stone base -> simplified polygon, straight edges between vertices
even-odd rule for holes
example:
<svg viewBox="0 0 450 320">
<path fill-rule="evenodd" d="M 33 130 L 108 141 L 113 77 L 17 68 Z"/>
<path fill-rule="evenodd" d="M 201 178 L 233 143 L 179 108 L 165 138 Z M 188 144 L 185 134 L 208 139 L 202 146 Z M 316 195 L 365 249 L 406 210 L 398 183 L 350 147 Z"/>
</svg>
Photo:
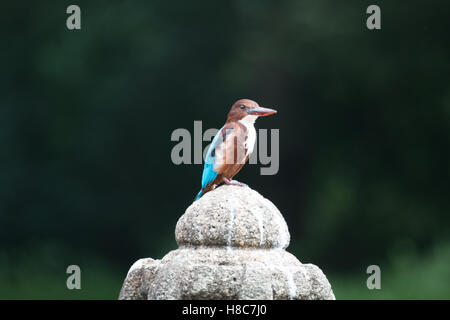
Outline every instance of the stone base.
<svg viewBox="0 0 450 320">
<path fill-rule="evenodd" d="M 122 289 L 119 299 L 143 300 L 204 299 L 220 300 L 233 299 L 237 300 L 250 299 L 294 299 L 299 300 L 322 299 L 335 299 L 330 285 L 322 271 L 317 266 L 310 264 L 302 264 L 291 254 L 282 249 L 240 249 L 205 247 L 184 247 L 168 253 L 162 260 L 142 259 L 135 263 L 129 272 Z"/>
<path fill-rule="evenodd" d="M 291 254 L 285 251 L 291 241 L 287 225 L 282 215 L 273 203 L 248 187 L 225 185 L 207 193 L 188 207 L 177 223 L 175 234 L 179 249 L 170 252 L 161 260 L 141 259 L 132 266 L 125 280 L 119 299 L 283 299 L 335 299 L 331 287 L 326 277 L 317 266 L 310 264 L 302 264 Z"/>
</svg>

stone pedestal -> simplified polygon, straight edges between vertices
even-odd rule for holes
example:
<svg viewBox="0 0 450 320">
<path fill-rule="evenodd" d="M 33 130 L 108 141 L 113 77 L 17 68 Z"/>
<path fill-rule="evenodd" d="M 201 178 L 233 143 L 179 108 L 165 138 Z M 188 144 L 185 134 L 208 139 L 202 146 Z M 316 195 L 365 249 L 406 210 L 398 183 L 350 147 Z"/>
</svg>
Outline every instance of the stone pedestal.
<svg viewBox="0 0 450 320">
<path fill-rule="evenodd" d="M 321 270 L 315 265 L 301 263 L 291 254 L 285 251 L 290 241 L 290 237 L 286 223 L 280 212 L 272 203 L 250 188 L 237 186 L 222 186 L 204 195 L 189 207 L 177 223 L 175 234 L 179 249 L 169 252 L 162 260 L 154 260 L 150 258 L 138 260 L 130 269 L 122 287 L 119 299 L 294 299 L 334 299 L 334 295 L 327 279 Z"/>
</svg>

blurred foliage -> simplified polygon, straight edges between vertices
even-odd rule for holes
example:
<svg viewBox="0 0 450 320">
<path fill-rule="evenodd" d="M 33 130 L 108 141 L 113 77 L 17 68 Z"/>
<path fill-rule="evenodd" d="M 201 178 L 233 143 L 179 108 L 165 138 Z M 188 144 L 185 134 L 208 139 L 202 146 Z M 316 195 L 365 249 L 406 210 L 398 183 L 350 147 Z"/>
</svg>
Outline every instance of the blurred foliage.
<svg viewBox="0 0 450 320">
<path fill-rule="evenodd" d="M 317 264 L 336 281 L 336 296 L 375 298 L 365 287 L 365 269 L 370 264 L 388 265 L 381 297 L 450 297 L 438 282 L 442 269 L 449 264 L 447 245 L 439 245 L 450 232 L 449 170 L 450 156 L 450 43 L 448 39 L 450 4 L 444 1 L 377 2 L 382 11 L 382 31 L 368 31 L 365 26 L 367 1 L 348 1 L 345 5 L 330 0 L 300 1 L 229 1 L 222 3 L 207 1 L 41 1 L 37 2 L 11 1 L 1 3 L 0 33 L 4 44 L 0 53 L 0 258 L 0 298 L 74 297 L 77 293 L 64 291 L 67 264 L 79 264 L 89 280 L 79 298 L 115 298 L 129 266 L 139 257 L 159 258 L 175 247 L 174 226 L 199 189 L 202 169 L 201 165 L 172 165 L 170 133 L 177 128 L 193 129 L 193 120 L 203 120 L 203 129 L 222 126 L 229 106 L 240 97 L 252 98 L 264 106 L 276 106 L 278 115 L 257 121 L 258 128 L 280 128 L 280 172 L 273 176 L 259 176 L 259 165 L 247 165 L 237 176 L 275 203 L 287 220 L 292 237 L 289 249 L 303 261 Z M 65 28 L 66 6 L 77 2 L 82 9 L 82 31 L 70 31 Z M 430 289 L 410 293 L 412 280 Z"/>
<path fill-rule="evenodd" d="M 113 266 L 106 264 L 102 259 L 92 255 L 71 251 L 54 244 L 43 244 L 40 248 L 33 250 L 22 248 L 14 254 L 0 254 L 0 283 L 1 287 L 0 294 L 0 299 L 117 299 L 124 276 Z M 67 267 L 74 264 L 80 265 L 81 275 L 81 289 L 67 290 L 66 279 L 73 273 L 66 273 Z"/>
<path fill-rule="evenodd" d="M 365 270 L 361 270 L 361 273 L 356 273 L 351 276 L 344 276 L 341 274 L 329 274 L 328 277 L 333 286 L 334 291 L 337 299 L 446 299 L 448 300 L 450 296 L 450 269 L 447 264 L 450 260 L 450 242 L 447 241 L 433 247 L 430 253 L 420 257 L 415 251 L 408 250 L 396 253 L 389 258 L 387 263 L 380 266 L 381 272 L 381 289 L 368 290 L 365 285 L 367 280 L 368 274 L 364 274 Z"/>
</svg>

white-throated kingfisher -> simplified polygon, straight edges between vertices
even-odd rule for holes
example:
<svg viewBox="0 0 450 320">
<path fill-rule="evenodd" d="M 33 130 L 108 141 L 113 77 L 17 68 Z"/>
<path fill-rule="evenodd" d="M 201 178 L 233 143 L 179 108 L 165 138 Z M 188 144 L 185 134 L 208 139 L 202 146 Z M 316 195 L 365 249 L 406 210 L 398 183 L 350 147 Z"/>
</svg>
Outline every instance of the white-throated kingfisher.
<svg viewBox="0 0 450 320">
<path fill-rule="evenodd" d="M 248 159 L 253 151 L 256 140 L 256 131 L 254 127 L 254 122 L 258 117 L 270 115 L 278 112 L 272 109 L 260 107 L 257 102 L 247 99 L 241 99 L 233 104 L 228 114 L 226 122 L 213 139 L 211 144 L 207 152 L 202 177 L 202 187 L 195 200 L 197 200 L 206 193 L 212 190 L 218 185 L 222 183 L 233 185 L 246 185 L 232 179 L 240 170 Z"/>
</svg>

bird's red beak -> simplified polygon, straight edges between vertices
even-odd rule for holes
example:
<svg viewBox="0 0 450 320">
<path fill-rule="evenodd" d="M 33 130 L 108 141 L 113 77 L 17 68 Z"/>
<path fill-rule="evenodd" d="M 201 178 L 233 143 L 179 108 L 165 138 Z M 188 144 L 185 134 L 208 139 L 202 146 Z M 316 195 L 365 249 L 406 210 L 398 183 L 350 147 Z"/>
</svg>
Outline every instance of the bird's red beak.
<svg viewBox="0 0 450 320">
<path fill-rule="evenodd" d="M 247 110 L 247 113 L 251 115 L 264 116 L 272 115 L 273 114 L 277 113 L 277 111 L 273 109 L 266 108 L 260 107 L 259 106 Z"/>
</svg>

